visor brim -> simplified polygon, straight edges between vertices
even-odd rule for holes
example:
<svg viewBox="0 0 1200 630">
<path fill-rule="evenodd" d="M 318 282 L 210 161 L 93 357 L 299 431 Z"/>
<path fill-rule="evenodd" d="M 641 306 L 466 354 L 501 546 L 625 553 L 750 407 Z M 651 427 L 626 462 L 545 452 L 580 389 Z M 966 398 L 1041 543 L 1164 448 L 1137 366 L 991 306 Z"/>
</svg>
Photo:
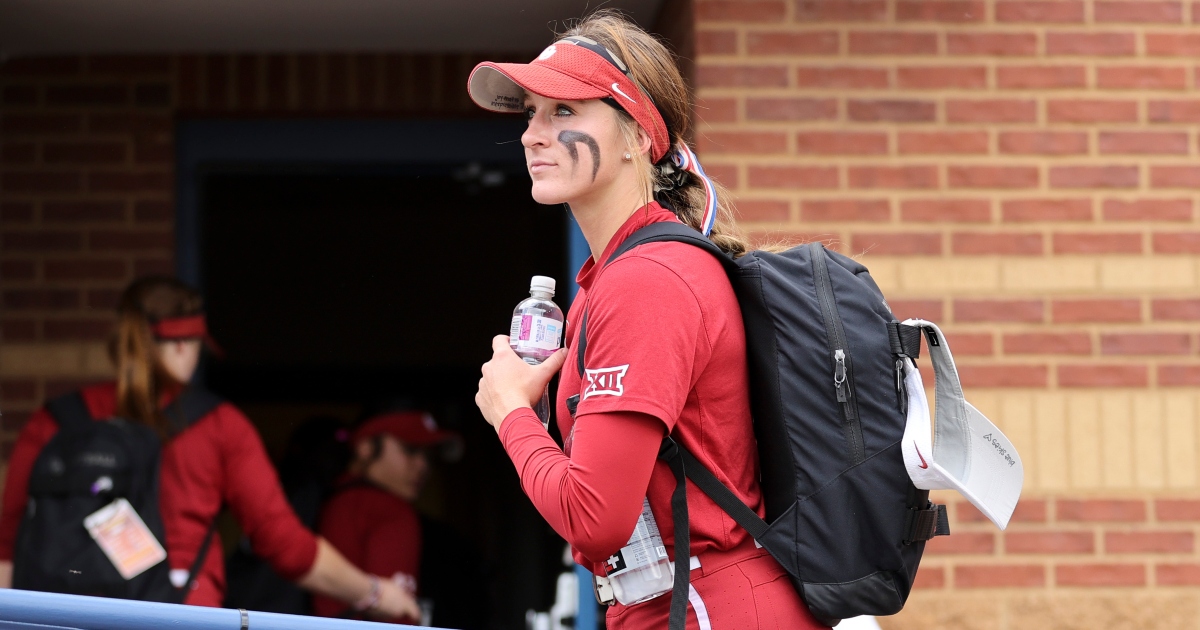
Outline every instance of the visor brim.
<svg viewBox="0 0 1200 630">
<path fill-rule="evenodd" d="M 501 63 L 485 62 L 476 67 L 469 78 L 468 87 L 469 95 L 476 104 L 487 110 L 503 113 L 519 113 L 525 109 L 524 99 L 527 92 L 537 94 L 549 98 L 567 100 L 588 100 L 610 96 L 606 90 L 547 67 L 529 64 Z"/>
</svg>

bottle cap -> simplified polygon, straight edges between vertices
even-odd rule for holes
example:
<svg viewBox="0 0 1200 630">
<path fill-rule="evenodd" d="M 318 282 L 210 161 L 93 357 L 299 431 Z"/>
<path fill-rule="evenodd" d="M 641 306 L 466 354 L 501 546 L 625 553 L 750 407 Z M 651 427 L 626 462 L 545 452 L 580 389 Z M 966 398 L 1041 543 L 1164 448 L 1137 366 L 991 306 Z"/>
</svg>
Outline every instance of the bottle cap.
<svg viewBox="0 0 1200 630">
<path fill-rule="evenodd" d="M 533 276 L 531 280 L 530 289 L 531 292 L 537 290 L 546 291 L 553 295 L 555 292 L 556 282 L 554 278 L 543 276 Z"/>
</svg>

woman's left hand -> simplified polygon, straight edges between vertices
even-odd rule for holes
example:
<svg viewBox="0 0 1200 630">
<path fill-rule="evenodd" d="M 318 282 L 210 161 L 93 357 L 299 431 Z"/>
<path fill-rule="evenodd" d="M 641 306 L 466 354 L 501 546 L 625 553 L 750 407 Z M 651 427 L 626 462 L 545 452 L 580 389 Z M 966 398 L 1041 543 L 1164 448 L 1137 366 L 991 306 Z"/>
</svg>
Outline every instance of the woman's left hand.
<svg viewBox="0 0 1200 630">
<path fill-rule="evenodd" d="M 514 410 L 524 407 L 531 407 L 539 399 L 550 380 L 561 369 L 566 357 L 565 349 L 560 349 L 540 365 L 532 366 L 526 363 L 510 348 L 508 335 L 500 335 L 493 338 L 493 357 L 481 367 L 482 375 L 475 401 L 486 421 L 498 431 L 505 417 Z"/>
</svg>

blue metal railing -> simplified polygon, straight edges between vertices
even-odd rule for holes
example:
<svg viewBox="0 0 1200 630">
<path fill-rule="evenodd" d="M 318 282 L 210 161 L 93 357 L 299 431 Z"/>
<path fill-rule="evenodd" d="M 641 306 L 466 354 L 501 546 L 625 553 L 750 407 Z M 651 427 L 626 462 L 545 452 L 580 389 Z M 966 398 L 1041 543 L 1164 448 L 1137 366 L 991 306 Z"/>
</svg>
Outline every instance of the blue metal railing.
<svg viewBox="0 0 1200 630">
<path fill-rule="evenodd" d="M 244 628 L 251 630 L 400 630 L 417 627 L 359 621 L 248 611 L 244 621 L 242 610 L 177 605 L 37 592 L 0 588 L 0 630 L 240 630 Z"/>
</svg>

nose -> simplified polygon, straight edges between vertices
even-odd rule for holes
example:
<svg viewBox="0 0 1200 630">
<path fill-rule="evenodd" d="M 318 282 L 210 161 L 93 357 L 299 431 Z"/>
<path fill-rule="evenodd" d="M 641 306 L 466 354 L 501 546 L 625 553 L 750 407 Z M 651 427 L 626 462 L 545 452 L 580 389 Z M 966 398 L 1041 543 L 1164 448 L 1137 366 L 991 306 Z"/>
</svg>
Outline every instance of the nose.
<svg viewBox="0 0 1200 630">
<path fill-rule="evenodd" d="M 535 113 L 533 117 L 529 119 L 527 128 L 522 134 L 521 139 L 522 145 L 527 149 L 532 149 L 536 147 L 544 148 L 549 146 L 549 122 L 546 118 Z"/>
</svg>

